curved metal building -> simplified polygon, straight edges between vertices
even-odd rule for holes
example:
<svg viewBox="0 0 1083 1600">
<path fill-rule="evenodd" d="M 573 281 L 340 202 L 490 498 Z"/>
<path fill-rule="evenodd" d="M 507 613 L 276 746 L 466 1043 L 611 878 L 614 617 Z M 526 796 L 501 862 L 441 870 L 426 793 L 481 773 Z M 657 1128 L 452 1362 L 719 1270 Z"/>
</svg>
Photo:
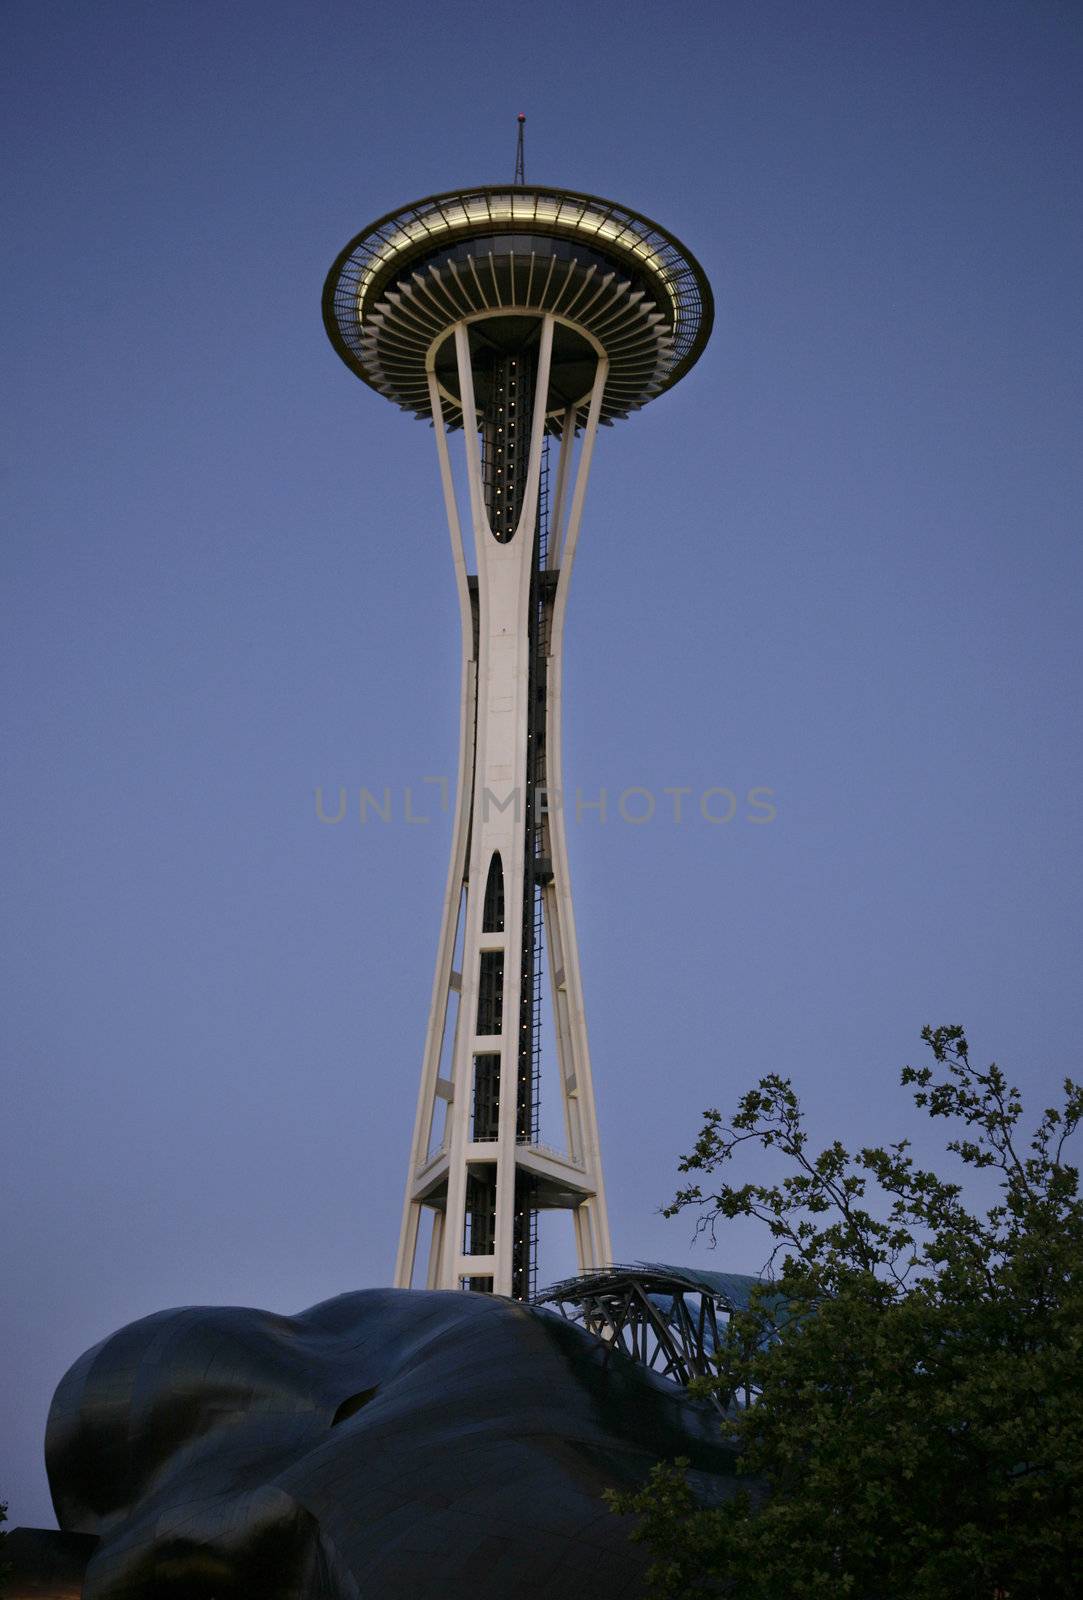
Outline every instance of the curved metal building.
<svg viewBox="0 0 1083 1600">
<path fill-rule="evenodd" d="M 572 1212 L 581 1269 L 602 1267 L 612 1258 L 567 861 L 561 763 L 562 646 L 568 590 L 598 426 L 626 416 L 678 381 L 697 360 L 709 336 L 714 306 L 703 270 L 672 234 L 612 201 L 570 191 L 521 185 L 460 190 L 434 196 L 389 214 L 353 238 L 336 259 L 324 288 L 323 319 L 335 350 L 355 375 L 409 412 L 433 421 L 462 620 L 461 751 L 452 848 L 396 1272 L 397 1286 L 412 1285 L 422 1214 L 432 1212 L 427 1286 L 484 1290 L 526 1299 L 534 1287 L 537 1212 L 554 1207 Z M 543 947 L 550 985 L 567 1146 L 559 1152 L 538 1142 L 539 1032 Z M 448 442 L 450 430 L 463 431 L 468 505 L 459 510 Z M 466 522 L 473 534 L 473 573 L 462 531 Z"/>
</svg>

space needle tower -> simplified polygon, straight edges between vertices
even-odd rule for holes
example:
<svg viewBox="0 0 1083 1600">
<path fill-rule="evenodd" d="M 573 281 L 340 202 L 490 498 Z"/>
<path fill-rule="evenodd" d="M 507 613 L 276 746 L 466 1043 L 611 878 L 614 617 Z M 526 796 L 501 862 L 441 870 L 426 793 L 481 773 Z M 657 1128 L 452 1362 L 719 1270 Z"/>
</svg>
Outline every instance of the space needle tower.
<svg viewBox="0 0 1083 1600">
<path fill-rule="evenodd" d="M 521 117 L 516 182 L 437 194 L 391 212 L 355 236 L 338 255 L 325 284 L 322 315 L 332 344 L 351 372 L 403 409 L 433 425 L 462 621 L 460 756 L 451 853 L 394 1281 L 412 1286 L 423 1217 L 431 1213 L 426 1285 L 528 1298 L 534 1287 L 539 1212 L 570 1211 L 581 1270 L 607 1265 L 612 1257 L 566 849 L 561 758 L 562 648 L 569 586 L 597 432 L 672 387 L 700 357 L 710 331 L 714 306 L 705 274 L 687 250 L 661 226 L 610 200 L 524 182 Z M 560 1151 L 539 1141 L 540 1030 L 544 980 L 549 988 L 566 1141 Z M 450 445 L 461 433 L 464 467 L 454 473 Z"/>
</svg>

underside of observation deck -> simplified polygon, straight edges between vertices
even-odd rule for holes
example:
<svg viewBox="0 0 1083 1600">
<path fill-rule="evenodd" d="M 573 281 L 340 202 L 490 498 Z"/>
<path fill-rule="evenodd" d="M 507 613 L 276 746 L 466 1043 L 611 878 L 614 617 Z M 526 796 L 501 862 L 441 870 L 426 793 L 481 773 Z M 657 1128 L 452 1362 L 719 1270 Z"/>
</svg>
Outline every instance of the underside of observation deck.
<svg viewBox="0 0 1083 1600">
<path fill-rule="evenodd" d="M 443 342 L 452 323 L 508 312 L 503 335 L 486 324 L 486 335 L 515 343 L 515 322 L 549 312 L 559 320 L 550 396 L 553 413 L 587 400 L 593 356 L 604 350 L 611 367 L 600 421 L 608 423 L 639 407 L 677 381 L 697 359 L 710 333 L 714 307 L 705 274 L 682 245 L 658 225 L 608 200 L 557 189 L 489 187 L 437 195 L 388 215 L 349 243 L 333 266 L 324 290 L 324 321 L 336 350 L 355 374 L 417 417 L 432 417 L 426 374 L 435 367 L 442 382 L 453 366 Z M 454 426 L 462 422 L 451 388 L 444 419 Z"/>
</svg>

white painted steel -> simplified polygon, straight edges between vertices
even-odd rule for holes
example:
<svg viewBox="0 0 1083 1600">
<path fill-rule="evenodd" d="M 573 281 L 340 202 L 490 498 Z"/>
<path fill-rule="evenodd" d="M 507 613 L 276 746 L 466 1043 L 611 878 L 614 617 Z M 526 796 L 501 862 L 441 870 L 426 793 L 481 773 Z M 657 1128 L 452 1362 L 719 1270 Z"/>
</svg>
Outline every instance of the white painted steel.
<svg viewBox="0 0 1083 1600">
<path fill-rule="evenodd" d="M 576 1235 L 580 1270 L 607 1264 L 613 1259 L 602 1173 L 601 1154 L 567 856 L 565 790 L 563 777 L 562 706 L 563 638 L 569 588 L 608 369 L 605 355 L 599 359 L 580 450 L 568 523 L 563 540 L 549 646 L 546 743 L 548 787 L 559 800 L 548 813 L 548 835 L 553 877 L 543 896 L 552 1003 L 556 1027 L 566 1130 L 570 1153 L 593 1179 L 594 1195 L 576 1210 Z M 574 445 L 574 435 L 566 429 L 561 451 Z"/>
<path fill-rule="evenodd" d="M 440 338 L 430 344 L 427 366 L 440 470 L 460 603 L 463 639 L 459 775 L 450 861 L 395 1278 L 401 1288 L 412 1284 L 421 1212 L 446 1177 L 446 1202 L 435 1213 L 427 1281 L 430 1287 L 458 1288 L 463 1278 L 492 1275 L 494 1292 L 511 1294 L 515 1172 L 520 1166 L 548 1183 L 549 1201 L 572 1209 L 580 1268 L 606 1266 L 611 1258 L 596 1117 L 568 872 L 564 817 L 559 807 L 548 813 L 545 831 L 554 877 L 542 893 L 559 1068 L 568 1156 L 516 1140 L 517 1045 L 520 1023 L 519 967 L 526 846 L 521 787 L 527 768 L 530 590 L 555 316 L 542 316 L 526 487 L 518 526 L 506 544 L 494 539 L 486 514 L 478 427 L 464 426 L 466 473 L 476 556 L 480 626 L 476 661 L 473 649 L 473 620 L 461 527 L 445 431 L 445 399 L 432 368 Z M 561 648 L 568 587 L 609 365 L 598 341 L 587 334 L 598 355 L 558 563 L 548 664 L 547 725 L 547 787 L 552 794 L 561 793 Z M 496 1167 L 496 1227 L 493 1256 L 464 1255 L 466 1183 L 470 1164 L 482 1159 Z M 474 1055 L 482 1051 L 501 1054 L 501 1088 L 497 1139 L 481 1146 L 470 1139 Z M 484 1039 L 475 1034 L 481 950 L 504 949 L 503 1032 Z M 550 534 L 560 552 L 564 505 L 572 478 L 577 410 L 565 411 Z M 476 416 L 468 324 L 481 319 L 475 311 L 455 322 L 454 332 L 460 395 L 448 400 L 467 420 Z M 501 855 L 505 886 L 504 933 L 481 933 L 484 888 L 494 851 Z M 439 1069 L 451 988 L 460 988 L 450 1090 Z M 446 1149 L 431 1153 L 432 1129 L 441 1098 L 447 1103 Z M 465 918 L 461 976 L 452 970 L 460 914 Z"/>
<path fill-rule="evenodd" d="M 462 651 L 460 705 L 460 754 L 449 869 L 424 1052 L 407 1187 L 395 1274 L 395 1286 L 409 1287 L 413 1275 L 421 1208 L 414 1196 L 417 1174 L 427 1165 L 434 1117 L 437 1111 L 439 1069 L 452 984 L 453 962 L 461 907 L 473 782 L 477 665 L 474 656 L 472 614 L 464 548 L 445 431 L 441 419 L 435 379 L 431 377 L 438 456 L 460 611 Z"/>
</svg>

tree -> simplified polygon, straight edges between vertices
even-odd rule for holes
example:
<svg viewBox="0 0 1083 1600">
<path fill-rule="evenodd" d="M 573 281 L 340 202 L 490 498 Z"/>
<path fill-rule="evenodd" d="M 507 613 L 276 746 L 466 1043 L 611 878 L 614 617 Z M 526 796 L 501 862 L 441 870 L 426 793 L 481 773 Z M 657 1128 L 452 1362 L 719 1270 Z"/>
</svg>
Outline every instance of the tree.
<svg viewBox="0 0 1083 1600">
<path fill-rule="evenodd" d="M 950 1124 L 949 1150 L 975 1175 L 988 1171 L 996 1181 L 996 1202 L 986 1211 L 968 1209 L 962 1185 L 915 1165 L 908 1141 L 851 1155 L 837 1142 L 814 1154 L 791 1082 L 772 1073 L 744 1096 L 730 1125 L 712 1110 L 680 1170 L 694 1177 L 665 1211 L 698 1210 L 697 1228 L 711 1235 L 726 1218 L 758 1218 L 772 1235 L 771 1288 L 730 1324 L 715 1377 L 704 1382 L 728 1403 L 726 1426 L 739 1446 L 743 1488 L 722 1505 L 704 1506 L 691 1493 L 680 1462 L 660 1464 L 640 1492 L 612 1497 L 618 1510 L 640 1517 L 634 1536 L 651 1548 L 650 1596 L 733 1596 L 735 1600 L 1065 1600 L 1078 1594 L 1083 1566 L 1083 1212 L 1076 1168 L 1063 1161 L 1065 1144 L 1083 1117 L 1083 1089 L 1066 1079 L 1062 1104 L 1046 1110 L 1026 1145 L 1020 1096 L 997 1066 L 975 1070 L 962 1028 L 924 1029 L 934 1065 L 902 1071 L 919 1107 Z M 750 1147 L 783 1167 L 779 1181 L 732 1182 L 731 1162 Z M 735 1406 L 747 1383 L 760 1397 L 747 1408 Z"/>
</svg>

